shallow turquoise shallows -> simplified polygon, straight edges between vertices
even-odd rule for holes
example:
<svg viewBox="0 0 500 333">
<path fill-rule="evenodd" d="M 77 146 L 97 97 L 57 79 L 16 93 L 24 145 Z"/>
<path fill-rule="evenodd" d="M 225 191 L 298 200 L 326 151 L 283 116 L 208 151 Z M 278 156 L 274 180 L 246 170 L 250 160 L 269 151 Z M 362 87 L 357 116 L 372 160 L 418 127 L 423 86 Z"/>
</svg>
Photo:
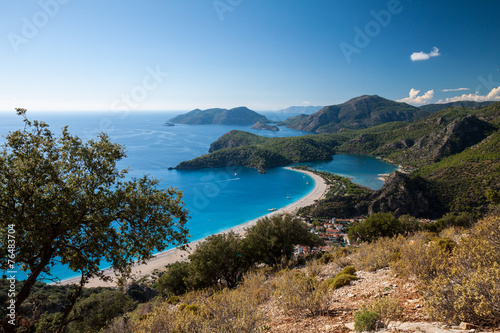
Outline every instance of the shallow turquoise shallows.
<svg viewBox="0 0 500 333">
<path fill-rule="evenodd" d="M 300 173 L 279 168 L 270 169 L 266 174 L 259 174 L 256 170 L 236 167 L 189 171 L 167 170 L 182 161 L 194 158 L 208 152 L 210 144 L 223 134 L 233 129 L 243 130 L 266 136 L 292 136 L 312 134 L 283 128 L 278 132 L 250 130 L 250 126 L 206 125 L 177 125 L 173 127 L 167 127 L 162 125 L 174 115 L 172 113 L 121 113 L 102 114 L 96 113 L 69 113 L 49 114 L 37 113 L 29 114 L 30 119 L 43 120 L 49 124 L 52 131 L 58 134 L 63 126 L 68 125 L 70 133 L 78 135 L 85 140 L 95 137 L 96 133 L 103 131 L 108 133 L 114 142 L 118 142 L 126 147 L 128 157 L 120 162 L 120 168 L 130 168 L 129 177 L 137 177 L 147 174 L 161 180 L 161 187 L 173 186 L 184 193 L 184 201 L 191 217 L 187 225 L 193 241 L 230 228 L 266 214 L 270 208 L 280 208 L 300 199 L 313 189 L 314 183 L 311 178 Z M 334 155 L 334 161 L 306 163 L 313 168 L 329 171 L 351 178 L 356 182 L 373 189 L 379 189 L 383 184 L 378 175 L 392 172 L 396 167 L 371 157 L 351 155 Z M 9 132 L 23 127 L 21 119 L 13 114 L 0 114 L 0 135 L 5 136 Z M 78 275 L 60 264 L 52 269 L 53 274 L 62 280 Z M 23 279 L 23 275 L 19 272 L 18 279 Z M 101 268 L 107 268 L 105 262 Z"/>
</svg>

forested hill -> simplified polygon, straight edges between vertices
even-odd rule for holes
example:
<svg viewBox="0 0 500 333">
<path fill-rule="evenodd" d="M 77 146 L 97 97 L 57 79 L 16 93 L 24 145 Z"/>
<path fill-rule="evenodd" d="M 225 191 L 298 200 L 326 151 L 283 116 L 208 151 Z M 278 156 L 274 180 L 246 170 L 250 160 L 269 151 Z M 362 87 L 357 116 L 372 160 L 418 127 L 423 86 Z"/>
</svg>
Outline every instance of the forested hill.
<svg viewBox="0 0 500 333">
<path fill-rule="evenodd" d="M 270 122 L 266 117 L 256 112 L 245 107 L 237 107 L 239 108 L 227 109 L 216 108 L 204 110 L 196 109 L 185 114 L 177 116 L 169 120 L 169 121 L 173 123 L 197 125 L 212 124 L 237 125 L 252 125 L 260 121 L 261 122 L 266 123 Z"/>
<path fill-rule="evenodd" d="M 310 135 L 297 137 L 271 138 L 263 137 L 242 131 L 233 130 L 220 138 L 211 145 L 209 154 L 204 155 L 189 161 L 181 162 L 175 169 L 192 169 L 209 168 L 229 166 L 243 166 L 257 169 L 262 172 L 269 168 L 279 166 L 287 165 L 296 162 L 300 162 L 324 160 L 331 160 L 337 146 L 348 139 L 339 137 Z"/>
<path fill-rule="evenodd" d="M 412 122 L 428 115 L 428 112 L 419 109 L 410 105 L 389 100 L 376 95 L 370 96 L 365 95 L 351 99 L 343 104 L 327 106 L 309 116 L 302 116 L 294 117 L 283 122 L 281 124 L 293 129 L 319 133 L 334 133 L 344 129 L 362 129 L 390 122 L 401 121 L 407 121 Z"/>
</svg>

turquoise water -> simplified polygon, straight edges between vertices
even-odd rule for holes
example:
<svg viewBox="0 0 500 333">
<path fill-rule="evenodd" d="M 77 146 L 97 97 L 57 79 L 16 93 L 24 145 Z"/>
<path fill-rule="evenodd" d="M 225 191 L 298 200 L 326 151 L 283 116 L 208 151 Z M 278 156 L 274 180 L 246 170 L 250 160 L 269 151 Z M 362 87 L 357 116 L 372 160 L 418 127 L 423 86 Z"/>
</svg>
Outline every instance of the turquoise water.
<svg viewBox="0 0 500 333">
<path fill-rule="evenodd" d="M 44 120 L 51 126 L 51 130 L 58 134 L 62 126 L 68 125 L 70 132 L 86 140 L 91 138 L 101 131 L 107 132 L 114 141 L 126 146 L 128 157 L 120 162 L 119 168 L 130 168 L 129 176 L 141 176 L 146 174 L 161 180 L 161 187 L 172 186 L 182 191 L 184 195 L 183 199 L 191 217 L 187 225 L 193 241 L 230 228 L 266 214 L 269 208 L 281 208 L 302 198 L 313 189 L 314 183 L 311 178 L 300 173 L 280 168 L 271 169 L 265 174 L 259 174 L 256 170 L 245 168 L 235 167 L 189 171 L 183 170 L 168 170 L 168 167 L 175 166 L 180 162 L 199 156 L 208 152 L 210 144 L 222 135 L 233 129 L 244 130 L 266 136 L 293 136 L 311 134 L 283 128 L 278 132 L 250 130 L 249 126 L 209 125 L 178 125 L 174 127 L 166 127 L 162 124 L 175 115 L 170 113 L 105 114 L 36 114 L 28 116 L 32 119 Z M 370 157 L 350 155 L 335 155 L 333 161 L 312 163 L 306 163 L 315 169 L 331 171 L 349 177 L 363 185 L 375 189 L 380 188 L 384 182 L 377 180 L 378 174 L 391 172 L 394 167 Z M 23 126 L 21 119 L 12 114 L 0 114 L 0 134 L 4 135 Z M 62 280 L 76 275 L 61 265 L 52 268 L 53 274 Z"/>
</svg>

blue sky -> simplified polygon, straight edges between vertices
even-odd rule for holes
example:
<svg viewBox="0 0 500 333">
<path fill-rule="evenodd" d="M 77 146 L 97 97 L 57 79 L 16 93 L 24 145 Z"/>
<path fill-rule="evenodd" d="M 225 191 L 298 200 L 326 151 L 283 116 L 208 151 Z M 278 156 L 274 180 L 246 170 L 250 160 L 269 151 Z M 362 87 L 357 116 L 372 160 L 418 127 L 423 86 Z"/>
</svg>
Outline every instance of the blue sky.
<svg viewBox="0 0 500 333">
<path fill-rule="evenodd" d="M 326 105 L 337 104 L 362 94 L 372 94 L 417 105 L 465 99 L 473 100 L 500 99 L 500 1 L 430 1 L 406 0 L 372 1 L 350 0 L 156 0 L 143 1 L 49 0 L 32 1 L 0 0 L 0 111 L 12 111 L 15 106 L 35 110 L 189 110 L 198 108 L 247 106 L 256 110 L 277 110 L 293 105 Z"/>
</svg>

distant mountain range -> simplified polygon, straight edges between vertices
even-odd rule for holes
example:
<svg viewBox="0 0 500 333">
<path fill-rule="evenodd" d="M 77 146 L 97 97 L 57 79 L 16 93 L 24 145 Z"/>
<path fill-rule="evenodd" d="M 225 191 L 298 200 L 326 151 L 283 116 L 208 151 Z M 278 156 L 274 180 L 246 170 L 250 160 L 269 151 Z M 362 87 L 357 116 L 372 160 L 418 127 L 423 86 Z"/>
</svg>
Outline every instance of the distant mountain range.
<svg viewBox="0 0 500 333">
<path fill-rule="evenodd" d="M 236 107 L 238 108 L 229 109 L 215 108 L 204 110 L 196 109 L 185 114 L 177 116 L 169 120 L 170 122 L 180 124 L 202 125 L 207 124 L 241 125 L 252 125 L 258 122 L 269 123 L 271 121 L 262 115 L 245 107 Z"/>
<path fill-rule="evenodd" d="M 346 129 L 351 130 L 363 129 L 387 123 L 402 121 L 407 122 L 415 122 L 431 114 L 444 109 L 455 108 L 480 109 L 493 104 L 495 102 L 480 102 L 466 101 L 442 104 L 432 104 L 415 107 L 408 104 L 389 100 L 376 95 L 364 95 L 352 99 L 342 104 L 326 106 L 292 106 L 279 111 L 266 112 L 267 117 L 245 107 L 239 107 L 231 109 L 215 108 L 204 110 L 197 109 L 170 119 L 171 123 L 196 125 L 213 124 L 236 125 L 253 125 L 259 122 L 266 124 L 278 121 L 278 126 L 285 126 L 292 129 L 316 133 L 335 133 Z"/>
</svg>

